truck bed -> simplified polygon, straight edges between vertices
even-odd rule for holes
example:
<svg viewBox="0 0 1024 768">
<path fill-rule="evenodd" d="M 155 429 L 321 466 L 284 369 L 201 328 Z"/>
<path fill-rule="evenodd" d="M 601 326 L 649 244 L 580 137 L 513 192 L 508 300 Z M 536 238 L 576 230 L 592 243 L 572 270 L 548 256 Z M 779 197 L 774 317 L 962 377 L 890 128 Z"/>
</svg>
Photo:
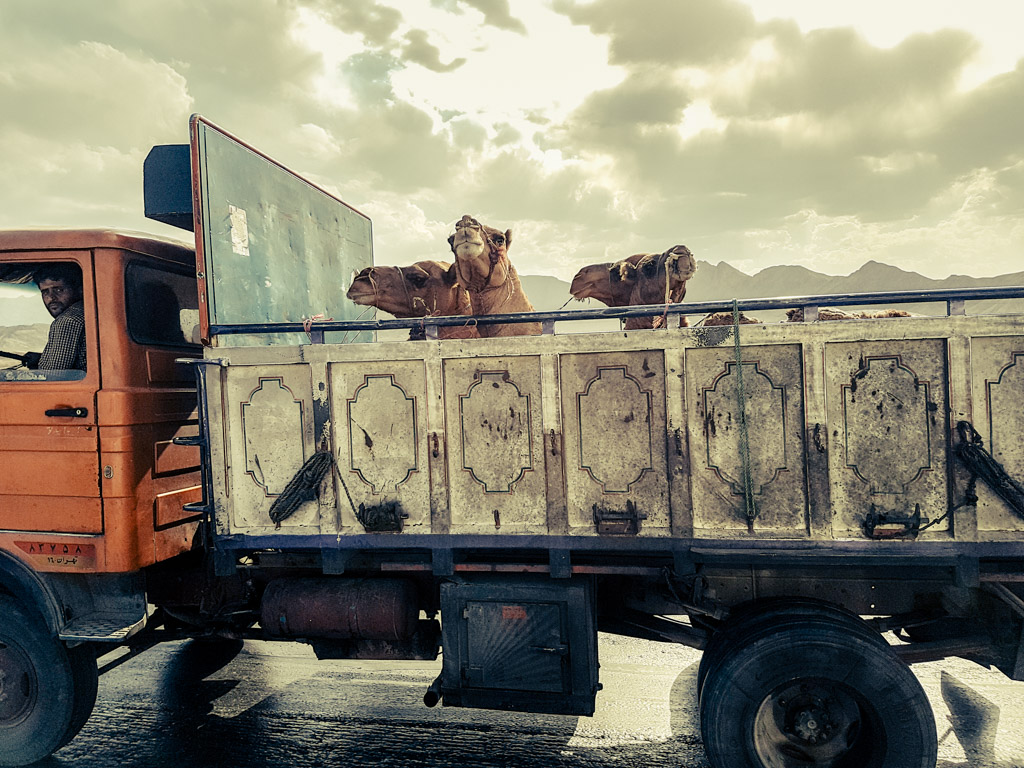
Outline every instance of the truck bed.
<svg viewBox="0 0 1024 768">
<path fill-rule="evenodd" d="M 214 509 L 219 542 L 225 550 L 307 546 L 319 550 L 464 548 L 542 550 L 554 552 L 829 554 L 944 558 L 1020 556 L 1024 518 L 956 458 L 959 422 L 972 424 L 984 447 L 1012 478 L 1024 478 L 1024 323 L 1020 316 L 948 316 L 739 326 L 739 349 L 731 326 L 482 339 L 207 349 L 208 422 L 224 428 L 209 435 Z M 300 505 L 277 526 L 268 513 L 302 465 L 318 451 L 328 451 L 336 463 L 317 498 Z"/>
</svg>

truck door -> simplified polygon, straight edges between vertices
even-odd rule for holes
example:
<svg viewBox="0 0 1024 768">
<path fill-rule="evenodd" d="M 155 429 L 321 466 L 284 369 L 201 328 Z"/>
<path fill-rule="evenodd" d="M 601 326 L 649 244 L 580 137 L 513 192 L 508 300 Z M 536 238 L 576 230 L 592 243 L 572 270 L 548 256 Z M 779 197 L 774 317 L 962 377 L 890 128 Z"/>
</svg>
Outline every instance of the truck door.
<svg viewBox="0 0 1024 768">
<path fill-rule="evenodd" d="M 0 530 L 79 533 L 102 533 L 103 525 L 100 491 L 95 397 L 100 385 L 100 372 L 92 259 L 90 251 L 7 254 L 0 266 L 0 350 L 11 354 L 43 353 L 52 319 L 33 280 L 41 268 L 58 263 L 76 265 L 82 276 L 86 355 L 85 369 L 32 369 L 9 357 L 0 358 Z"/>
</svg>

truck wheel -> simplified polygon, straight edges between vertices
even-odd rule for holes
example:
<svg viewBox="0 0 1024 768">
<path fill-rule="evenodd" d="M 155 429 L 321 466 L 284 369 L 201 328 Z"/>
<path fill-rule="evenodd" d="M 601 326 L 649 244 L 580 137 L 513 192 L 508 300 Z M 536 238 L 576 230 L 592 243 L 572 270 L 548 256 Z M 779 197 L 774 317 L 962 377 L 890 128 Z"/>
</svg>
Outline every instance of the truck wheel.
<svg viewBox="0 0 1024 768">
<path fill-rule="evenodd" d="M 61 747 L 70 742 L 79 732 L 91 716 L 96 700 L 98 688 L 98 672 L 95 649 L 88 645 L 80 645 L 68 650 L 68 657 L 71 667 L 74 684 L 74 696 L 72 717 L 67 731 L 61 741 Z"/>
<path fill-rule="evenodd" d="M 891 651 L 859 633 L 852 633 L 846 621 L 814 620 L 796 621 L 763 634 L 743 647 L 733 649 L 707 677 L 700 707 L 702 736 L 710 763 L 717 768 L 805 768 L 815 766 L 870 768 L 934 768 L 937 757 L 937 741 L 934 719 L 928 699 L 913 672 Z"/>
<path fill-rule="evenodd" d="M 64 744 L 75 721 L 75 671 L 67 650 L 59 640 L 48 631 L 43 622 L 10 596 L 0 595 L 0 766 L 21 766 L 37 761 L 51 754 Z M 86 683 L 88 676 L 80 672 Z"/>
<path fill-rule="evenodd" d="M 859 616 L 848 610 L 827 602 L 810 598 L 770 598 L 742 604 L 734 609 L 723 626 L 713 634 L 703 652 L 698 669 L 697 688 L 699 698 L 708 675 L 733 649 L 744 646 L 760 633 L 773 630 L 791 622 L 823 620 L 848 624 L 851 632 L 859 633 L 883 646 L 888 645 L 880 634 L 869 627 Z"/>
</svg>

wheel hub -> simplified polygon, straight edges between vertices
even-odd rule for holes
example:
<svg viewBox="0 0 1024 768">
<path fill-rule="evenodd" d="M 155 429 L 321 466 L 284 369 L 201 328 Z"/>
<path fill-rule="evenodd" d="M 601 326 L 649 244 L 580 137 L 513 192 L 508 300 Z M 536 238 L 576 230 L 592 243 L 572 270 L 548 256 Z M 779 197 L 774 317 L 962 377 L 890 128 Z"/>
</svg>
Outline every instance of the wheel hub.
<svg viewBox="0 0 1024 768">
<path fill-rule="evenodd" d="M 20 649 L 0 642 L 0 723 L 8 724 L 19 719 L 30 710 L 33 697 L 33 687 L 31 683 L 32 666 L 26 655 Z"/>
<path fill-rule="evenodd" d="M 803 707 L 793 707 L 787 714 L 787 721 L 785 731 L 810 744 L 818 744 L 829 740 L 835 735 L 836 729 L 834 721 L 829 714 L 827 704 L 817 699 Z"/>
<path fill-rule="evenodd" d="M 755 718 L 755 747 L 765 766 L 772 768 L 803 768 L 807 766 L 832 767 L 849 755 L 861 729 L 861 713 L 855 698 L 831 681 L 818 679 L 795 682 L 783 687 L 764 699 Z"/>
</svg>

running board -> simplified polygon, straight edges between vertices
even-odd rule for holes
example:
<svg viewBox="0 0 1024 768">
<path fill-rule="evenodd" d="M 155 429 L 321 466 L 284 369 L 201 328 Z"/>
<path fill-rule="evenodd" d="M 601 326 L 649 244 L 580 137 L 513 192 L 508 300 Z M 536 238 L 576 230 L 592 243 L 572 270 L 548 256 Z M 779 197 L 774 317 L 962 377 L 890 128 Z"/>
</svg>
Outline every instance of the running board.
<svg viewBox="0 0 1024 768">
<path fill-rule="evenodd" d="M 59 638 L 64 641 L 80 642 L 121 643 L 142 629 L 146 623 L 145 613 L 140 617 L 136 614 L 94 612 L 77 618 L 62 629 L 59 634 Z"/>
</svg>

